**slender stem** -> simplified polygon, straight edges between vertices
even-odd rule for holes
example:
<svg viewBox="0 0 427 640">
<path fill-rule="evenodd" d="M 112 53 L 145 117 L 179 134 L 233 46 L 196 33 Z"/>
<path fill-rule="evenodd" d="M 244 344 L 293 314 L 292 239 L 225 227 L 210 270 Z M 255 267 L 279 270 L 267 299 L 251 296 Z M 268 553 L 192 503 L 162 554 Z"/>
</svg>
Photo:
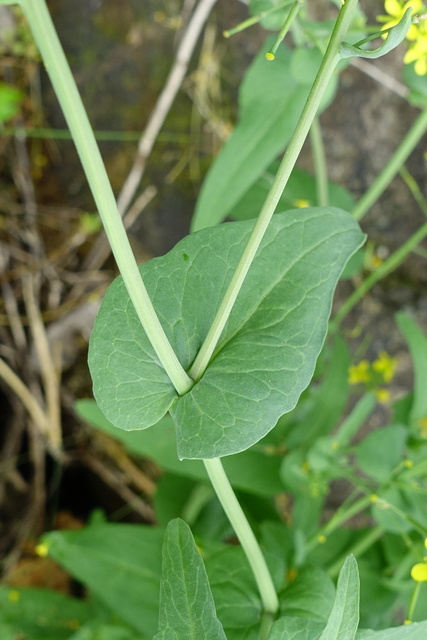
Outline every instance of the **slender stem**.
<svg viewBox="0 0 427 640">
<path fill-rule="evenodd" d="M 319 539 L 327 536 L 337 529 L 340 525 L 367 508 L 372 502 L 370 494 L 369 496 L 365 496 L 353 502 L 347 506 L 347 502 L 342 504 L 328 522 L 308 541 L 306 549 L 307 552 L 311 551 L 320 544 Z"/>
<path fill-rule="evenodd" d="M 287 16 L 284 24 L 278 34 L 274 43 L 272 47 L 266 54 L 266 59 L 270 61 L 274 60 L 276 52 L 282 42 L 286 36 L 294 21 L 298 13 L 302 3 L 302 0 L 294 0 L 294 5 L 289 12 Z"/>
<path fill-rule="evenodd" d="M 413 591 L 411 595 L 410 601 L 408 609 L 407 621 L 412 623 L 412 620 L 420 593 L 421 584 L 420 582 L 416 582 Z"/>
<path fill-rule="evenodd" d="M 316 181 L 317 206 L 328 206 L 328 186 L 327 163 L 321 128 L 318 117 L 315 117 L 310 130 L 310 136 Z"/>
<path fill-rule="evenodd" d="M 406 185 L 423 213 L 427 218 L 427 201 L 422 193 L 420 188 L 417 182 L 409 172 L 404 165 L 399 172 Z"/>
<path fill-rule="evenodd" d="M 150 299 L 140 274 L 126 234 L 96 141 L 82 102 L 44 0 L 21 0 L 21 6 L 27 18 L 45 64 L 74 140 L 117 264 L 137 314 L 148 337 L 159 359 L 179 394 L 185 394 L 194 384 L 182 367 L 168 340 Z"/>
<path fill-rule="evenodd" d="M 274 585 L 263 555 L 253 532 L 227 478 L 220 459 L 215 458 L 204 460 L 206 470 L 217 495 L 246 555 L 255 577 L 265 612 L 274 616 L 279 608 L 278 600 Z"/>
<path fill-rule="evenodd" d="M 189 372 L 192 379 L 198 381 L 206 369 L 214 351 L 248 271 L 291 173 L 308 133 L 329 81 L 340 58 L 339 53 L 339 47 L 349 26 L 356 7 L 358 0 L 347 0 L 341 9 L 324 57 L 291 141 L 285 153 L 274 181 L 231 281 L 204 342 Z"/>
<path fill-rule="evenodd" d="M 264 18 L 271 14 L 292 4 L 295 0 L 284 0 L 284 2 L 277 5 L 265 11 L 263 11 L 252 17 L 245 20 L 234 27 L 223 32 L 223 37 L 228 38 L 260 22 Z"/>
<path fill-rule="evenodd" d="M 424 109 L 420 114 L 384 169 L 377 177 L 370 187 L 358 202 L 352 212 L 354 219 L 359 220 L 368 212 L 371 207 L 378 199 L 388 186 L 393 178 L 397 174 L 424 134 L 427 130 L 427 109 Z"/>
<path fill-rule="evenodd" d="M 347 299 L 340 308 L 331 323 L 331 330 L 337 330 L 344 319 L 353 308 L 377 282 L 386 276 L 394 270 L 405 260 L 408 255 L 427 235 L 427 223 L 425 223 L 374 272 L 369 276 L 362 283 Z"/>
</svg>

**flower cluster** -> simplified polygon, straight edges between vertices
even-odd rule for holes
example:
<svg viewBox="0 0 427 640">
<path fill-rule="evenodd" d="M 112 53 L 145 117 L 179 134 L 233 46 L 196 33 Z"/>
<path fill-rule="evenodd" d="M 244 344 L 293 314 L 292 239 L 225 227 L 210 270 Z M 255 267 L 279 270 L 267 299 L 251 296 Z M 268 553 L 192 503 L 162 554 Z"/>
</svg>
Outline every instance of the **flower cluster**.
<svg viewBox="0 0 427 640">
<path fill-rule="evenodd" d="M 374 392 L 379 402 L 387 402 L 390 398 L 389 391 L 382 386 L 388 384 L 392 381 L 395 371 L 397 363 L 396 358 L 392 358 L 385 351 L 381 351 L 377 359 L 372 362 L 365 360 L 361 360 L 358 364 L 354 365 L 349 368 L 349 383 L 352 385 L 363 384 L 368 389 Z"/>
<path fill-rule="evenodd" d="M 424 19 L 414 22 L 411 26 L 406 37 L 409 46 L 404 58 L 404 64 L 414 63 L 414 70 L 419 75 L 425 75 L 427 72 L 427 21 Z M 408 8 L 411 8 L 413 15 L 427 10 L 422 0 L 385 0 L 384 7 L 386 15 L 377 16 L 377 20 L 384 23 L 384 29 L 389 29 L 398 23 Z"/>
</svg>

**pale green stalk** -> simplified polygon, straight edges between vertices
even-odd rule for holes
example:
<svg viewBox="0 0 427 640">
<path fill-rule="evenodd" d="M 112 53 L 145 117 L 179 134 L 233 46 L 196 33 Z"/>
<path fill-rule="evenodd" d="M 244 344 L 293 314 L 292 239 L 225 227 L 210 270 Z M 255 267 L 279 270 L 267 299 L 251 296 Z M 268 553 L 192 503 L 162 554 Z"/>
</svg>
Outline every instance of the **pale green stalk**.
<svg viewBox="0 0 427 640">
<path fill-rule="evenodd" d="M 294 21 L 300 9 L 303 0 L 294 0 L 294 4 L 286 18 L 285 22 L 283 26 L 279 32 L 275 41 L 272 47 L 266 54 L 267 60 L 271 61 L 275 59 L 275 55 L 278 48 L 286 36 Z"/>
<path fill-rule="evenodd" d="M 227 478 L 220 459 L 214 458 L 204 460 L 205 467 L 215 491 L 247 557 L 257 583 L 265 613 L 275 616 L 279 605 L 275 588 L 269 570 L 254 534 Z"/>
<path fill-rule="evenodd" d="M 316 182 L 317 205 L 325 208 L 328 204 L 328 181 L 327 164 L 325 151 L 320 123 L 318 118 L 316 117 L 313 121 L 310 131 L 310 137 Z"/>
<path fill-rule="evenodd" d="M 189 372 L 192 379 L 196 381 L 200 379 L 207 367 L 216 347 L 242 285 L 292 171 L 308 133 L 330 79 L 340 58 L 339 48 L 347 31 L 356 8 L 358 0 L 347 0 L 341 10 L 321 65 L 298 123 L 275 178 L 235 272 L 210 329 L 200 350 Z"/>
<path fill-rule="evenodd" d="M 353 217 L 359 221 L 379 198 L 399 171 L 422 137 L 427 130 L 427 109 L 424 109 L 420 114 L 393 155 L 383 170 L 377 177 L 366 192 L 356 204 L 352 212 Z"/>
<path fill-rule="evenodd" d="M 27 18 L 70 129 L 89 183 L 113 253 L 134 307 L 144 329 L 161 363 L 180 396 L 188 391 L 194 384 L 182 367 L 169 342 L 153 306 L 141 277 L 120 216 L 118 212 L 114 195 L 91 127 L 76 86 L 44 0 L 21 0 L 20 4 Z"/>
<path fill-rule="evenodd" d="M 337 330 L 344 319 L 353 308 L 377 282 L 396 269 L 417 246 L 423 239 L 427 237 L 427 223 L 425 223 L 398 249 L 370 275 L 361 284 L 347 299 L 342 305 L 332 321 L 330 327 L 332 332 Z"/>
</svg>

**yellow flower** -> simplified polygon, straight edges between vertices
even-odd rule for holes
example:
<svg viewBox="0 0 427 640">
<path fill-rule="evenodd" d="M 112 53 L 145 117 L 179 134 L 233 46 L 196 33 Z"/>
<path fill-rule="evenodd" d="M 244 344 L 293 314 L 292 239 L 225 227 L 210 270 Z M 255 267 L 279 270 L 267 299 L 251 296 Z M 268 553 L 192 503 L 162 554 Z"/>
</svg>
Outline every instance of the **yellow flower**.
<svg viewBox="0 0 427 640">
<path fill-rule="evenodd" d="M 396 358 L 391 358 L 385 351 L 381 351 L 378 358 L 372 363 L 372 369 L 381 375 L 385 383 L 389 383 L 393 378 L 397 362 Z"/>
<path fill-rule="evenodd" d="M 368 360 L 361 360 L 357 365 L 349 366 L 349 376 L 348 378 L 349 384 L 354 385 L 356 384 L 369 382 L 370 378 L 370 366 Z"/>
<path fill-rule="evenodd" d="M 427 580 L 427 564 L 425 563 L 418 563 L 413 566 L 411 570 L 411 577 L 417 582 L 426 582 Z"/>
<path fill-rule="evenodd" d="M 374 392 L 377 399 L 379 403 L 384 404 L 385 404 L 390 401 L 390 392 L 386 389 L 381 388 L 377 388 Z"/>
<path fill-rule="evenodd" d="M 296 199 L 295 201 L 294 199 L 293 205 L 298 208 L 306 208 L 310 206 L 310 204 L 308 200 L 304 199 Z"/>
<path fill-rule="evenodd" d="M 415 29 L 415 37 L 407 38 L 413 41 L 409 47 L 404 57 L 404 63 L 407 64 L 414 62 L 414 69 L 416 74 L 421 76 L 427 74 L 427 25 L 425 21 L 423 21 L 413 26 Z"/>
<path fill-rule="evenodd" d="M 383 28 L 388 29 L 396 25 L 401 19 L 408 8 L 412 8 L 412 12 L 413 14 L 422 10 L 423 8 L 423 4 L 422 0 L 409 0 L 405 2 L 401 0 L 385 0 L 384 4 L 384 8 L 387 15 L 383 15 L 377 16 L 377 20 L 384 23 Z M 414 34 L 414 29 L 415 25 L 411 25 L 407 35 L 407 38 Z"/>
</svg>

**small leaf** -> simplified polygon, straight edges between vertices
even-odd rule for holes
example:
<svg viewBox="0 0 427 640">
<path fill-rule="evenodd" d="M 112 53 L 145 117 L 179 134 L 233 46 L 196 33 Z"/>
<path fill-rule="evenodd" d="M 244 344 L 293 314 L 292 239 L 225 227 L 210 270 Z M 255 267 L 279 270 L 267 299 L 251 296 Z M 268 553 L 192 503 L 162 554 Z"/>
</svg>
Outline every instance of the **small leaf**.
<svg viewBox="0 0 427 640">
<path fill-rule="evenodd" d="M 319 639 L 320 640 L 354 640 L 357 631 L 359 619 L 359 597 L 360 587 L 357 564 L 354 556 L 350 555 L 346 560 L 340 572 L 337 587 L 337 591 L 333 607 L 328 622 Z"/>
<path fill-rule="evenodd" d="M 190 530 L 187 524 L 178 518 L 170 522 L 167 528 L 164 541 L 160 599 L 159 630 L 153 640 L 226 640 L 223 628 L 216 615 L 215 606 L 203 562 L 197 550 Z"/>
<path fill-rule="evenodd" d="M 340 54 L 342 58 L 360 57 L 374 59 L 378 58 L 388 53 L 399 45 L 404 39 L 411 25 L 412 8 L 408 8 L 398 24 L 391 28 L 384 42 L 377 49 L 371 50 L 362 49 L 360 46 L 353 45 L 343 42 L 340 47 Z"/>
<path fill-rule="evenodd" d="M 150 344 L 133 309 L 122 279 L 115 280 L 106 294 L 90 338 L 89 363 L 94 383 L 94 393 L 101 410 L 112 423 L 125 430 L 142 429 L 157 423 L 169 408 L 176 427 L 179 458 L 206 458 L 227 456 L 245 450 L 257 442 L 274 427 L 279 417 L 293 408 L 312 377 L 316 360 L 326 336 L 333 291 L 347 259 L 361 244 L 363 236 L 350 214 L 334 208 L 308 208 L 274 215 L 238 297 L 211 362 L 200 381 L 184 396 L 178 397 Z M 141 266 L 141 273 L 166 333 L 181 363 L 186 370 L 190 367 L 207 333 L 253 227 L 253 220 L 226 224 L 187 236 L 167 255 Z M 190 257 L 188 261 L 181 260 L 183 251 Z"/>
</svg>

